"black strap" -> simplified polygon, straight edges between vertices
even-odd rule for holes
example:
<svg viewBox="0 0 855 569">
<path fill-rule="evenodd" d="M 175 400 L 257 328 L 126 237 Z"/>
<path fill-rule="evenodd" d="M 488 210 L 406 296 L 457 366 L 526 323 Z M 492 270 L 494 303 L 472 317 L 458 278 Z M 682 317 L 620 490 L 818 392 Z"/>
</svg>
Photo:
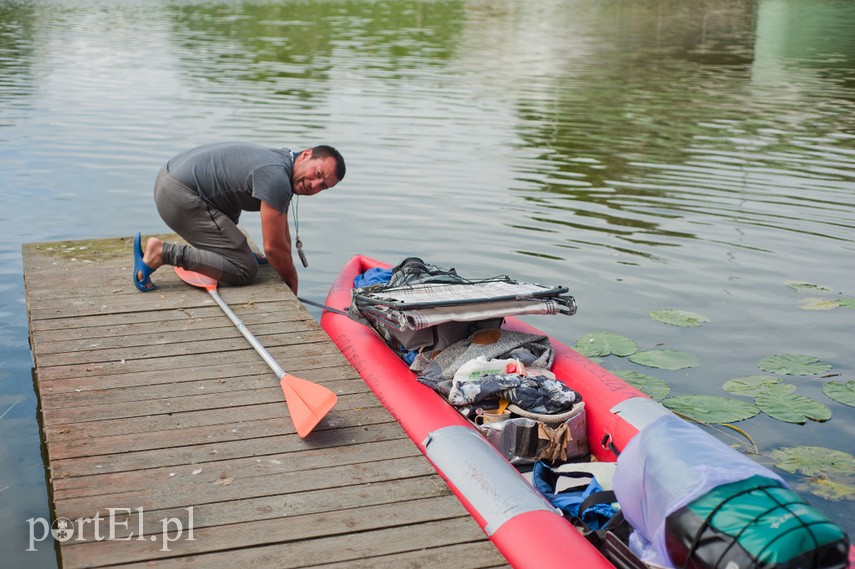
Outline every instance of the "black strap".
<svg viewBox="0 0 855 569">
<path fill-rule="evenodd" d="M 338 309 L 301 297 L 296 297 L 302 302 L 332 312 L 346 316 L 350 315 L 346 312 Z"/>
<path fill-rule="evenodd" d="M 596 504 L 601 504 L 606 503 L 610 504 L 617 501 L 614 491 L 601 491 L 590 494 L 580 505 L 579 510 L 579 517 L 590 507 Z"/>
</svg>

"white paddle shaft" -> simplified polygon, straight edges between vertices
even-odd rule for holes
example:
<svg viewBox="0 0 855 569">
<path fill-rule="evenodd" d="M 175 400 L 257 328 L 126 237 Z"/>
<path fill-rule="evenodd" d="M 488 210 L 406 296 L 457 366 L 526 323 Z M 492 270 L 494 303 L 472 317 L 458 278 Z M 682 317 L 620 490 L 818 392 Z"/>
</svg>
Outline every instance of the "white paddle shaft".
<svg viewBox="0 0 855 569">
<path fill-rule="evenodd" d="M 208 291 L 212 297 L 217 303 L 246 339 L 280 379 L 287 374 L 286 373 L 263 346 L 247 328 L 227 304 L 223 300 L 214 288 Z"/>
</svg>

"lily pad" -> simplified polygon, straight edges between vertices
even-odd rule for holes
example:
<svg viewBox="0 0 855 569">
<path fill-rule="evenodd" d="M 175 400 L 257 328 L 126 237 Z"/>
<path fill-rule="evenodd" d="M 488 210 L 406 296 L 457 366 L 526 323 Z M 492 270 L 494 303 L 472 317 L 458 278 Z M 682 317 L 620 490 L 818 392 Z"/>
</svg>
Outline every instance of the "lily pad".
<svg viewBox="0 0 855 569">
<path fill-rule="evenodd" d="M 686 416 L 695 421 L 710 424 L 730 423 L 747 419 L 758 414 L 759 410 L 756 406 L 744 401 L 724 397 L 701 395 L 686 395 L 663 400 L 662 404 L 673 411 Z"/>
<path fill-rule="evenodd" d="M 759 393 L 771 387 L 781 387 L 786 385 L 785 389 L 789 389 L 789 391 L 794 391 L 796 387 L 790 384 L 782 384 L 782 380 L 778 377 L 765 375 L 753 375 L 751 376 L 730 379 L 725 382 L 722 387 L 726 391 L 733 394 L 754 397 Z"/>
<path fill-rule="evenodd" d="M 855 475 L 855 456 L 845 452 L 823 447 L 809 446 L 800 446 L 798 447 L 786 447 L 772 451 L 770 455 L 776 462 L 775 466 L 787 472 L 801 474 L 807 476 L 825 476 L 830 477 L 851 476 Z"/>
<path fill-rule="evenodd" d="M 639 352 L 629 357 L 630 361 L 645 366 L 663 369 L 676 370 L 698 366 L 698 361 L 696 357 L 677 350 L 650 350 L 652 351 Z"/>
<path fill-rule="evenodd" d="M 855 407 L 855 381 L 841 382 L 829 381 L 823 385 L 823 392 L 830 398 L 845 405 Z"/>
<path fill-rule="evenodd" d="M 831 369 L 832 365 L 819 362 L 818 358 L 812 356 L 789 354 L 783 354 L 766 357 L 757 364 L 759 368 L 767 372 L 791 375 L 814 375 L 825 372 Z"/>
<path fill-rule="evenodd" d="M 798 489 L 809 492 L 830 500 L 848 500 L 855 499 L 855 486 L 852 482 L 855 475 L 855 456 L 848 453 L 823 447 L 804 446 L 777 449 L 771 452 L 771 457 L 776 461 L 775 466 L 780 469 L 794 474 L 800 474 L 809 478 L 798 485 Z"/>
<path fill-rule="evenodd" d="M 576 342 L 576 350 L 588 357 L 599 356 L 606 356 L 612 354 L 622 357 L 628 356 L 637 352 L 637 344 L 629 338 L 610 332 L 594 332 L 583 335 Z"/>
<path fill-rule="evenodd" d="M 755 404 L 766 414 L 773 418 L 790 423 L 804 424 L 807 419 L 822 422 L 831 418 L 832 412 L 827 406 L 813 399 L 793 393 L 787 393 L 781 390 L 764 390 L 755 397 Z"/>
<path fill-rule="evenodd" d="M 623 370 L 615 372 L 619 377 L 649 396 L 656 401 L 660 401 L 669 395 L 671 389 L 667 382 L 661 379 L 638 372 L 634 370 Z"/>
<path fill-rule="evenodd" d="M 690 327 L 695 327 L 699 326 L 711 320 L 705 316 L 695 313 L 674 309 L 662 309 L 649 312 L 650 317 L 658 321 L 675 326 Z"/>
<path fill-rule="evenodd" d="M 801 281 L 786 281 L 787 286 L 793 289 L 798 292 L 810 291 L 829 292 L 831 289 L 825 286 Z"/>
<path fill-rule="evenodd" d="M 851 500 L 855 499 L 855 484 L 851 484 L 846 482 L 823 477 L 814 477 L 801 482 L 796 485 L 796 490 L 800 492 L 809 492 L 830 501 L 838 501 Z"/>
<path fill-rule="evenodd" d="M 806 310 L 831 310 L 840 307 L 839 301 L 828 299 L 812 298 L 805 298 L 802 302 L 800 308 Z"/>
</svg>

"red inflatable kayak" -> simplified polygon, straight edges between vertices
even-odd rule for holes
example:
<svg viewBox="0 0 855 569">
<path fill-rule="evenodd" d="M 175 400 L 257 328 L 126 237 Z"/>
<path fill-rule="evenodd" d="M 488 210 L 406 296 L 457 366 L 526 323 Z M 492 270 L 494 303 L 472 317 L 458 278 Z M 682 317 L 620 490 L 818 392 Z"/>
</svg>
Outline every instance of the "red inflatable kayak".
<svg viewBox="0 0 855 569">
<path fill-rule="evenodd" d="M 668 566 L 673 552 L 702 560 L 696 567 L 806 567 L 843 569 L 850 546 L 844 532 L 787 489 L 780 477 L 698 428 L 678 418 L 655 401 L 558 340 L 549 337 L 554 352 L 553 375 L 583 398 L 589 452 L 599 462 L 616 463 L 618 453 L 622 456 L 614 477 L 614 489 L 627 521 L 648 540 L 642 554 L 648 562 Z M 615 565 L 634 568 L 639 560 L 618 544 L 602 552 L 591 544 L 477 429 L 441 396 L 419 380 L 410 368 L 372 328 L 336 312 L 324 311 L 321 326 L 429 461 L 510 564 L 517 569 L 612 569 Z M 331 287 L 326 306 L 346 311 L 358 295 L 353 295 L 354 279 L 370 269 L 387 269 L 391 266 L 358 254 L 347 263 Z M 772 492 L 783 492 L 791 502 L 777 504 L 788 509 L 783 514 L 764 506 L 756 517 L 757 503 L 741 506 L 728 493 L 734 482 L 756 480 L 759 489 L 772 488 Z M 724 507 L 727 515 L 743 524 L 733 533 L 700 534 L 716 519 L 708 518 L 698 527 L 692 526 L 708 496 L 722 496 L 736 505 Z M 541 331 L 509 315 L 502 320 L 502 330 L 542 335 Z M 677 516 L 685 525 L 668 525 L 669 543 L 664 544 L 665 516 L 670 520 Z M 762 492 L 751 489 L 735 495 L 751 495 L 749 500 L 764 500 Z M 747 556 L 733 561 L 719 550 Z M 740 538 L 760 532 L 755 544 Z M 688 540 L 688 553 L 680 548 L 679 538 Z M 389 301 L 388 289 L 384 290 L 383 301 Z M 705 557 L 712 550 L 714 562 Z"/>
<path fill-rule="evenodd" d="M 545 500 L 501 454 L 464 418 L 434 391 L 417 381 L 415 375 L 372 329 L 340 314 L 326 311 L 321 318 L 321 325 L 380 400 L 433 465 L 510 564 L 518 568 L 612 568 L 612 564 Z M 591 451 L 598 461 L 616 461 L 613 449 L 621 449 L 643 424 L 633 424 L 633 415 L 644 416 L 650 398 L 568 347 L 551 338 L 556 355 L 552 371 L 573 389 L 581 393 L 585 402 Z M 345 309 L 350 306 L 355 277 L 372 268 L 390 268 L 387 264 L 362 256 L 354 256 L 343 269 L 332 286 L 325 304 L 334 308 Z M 510 329 L 538 333 L 535 329 L 512 317 L 507 317 L 504 326 Z"/>
</svg>

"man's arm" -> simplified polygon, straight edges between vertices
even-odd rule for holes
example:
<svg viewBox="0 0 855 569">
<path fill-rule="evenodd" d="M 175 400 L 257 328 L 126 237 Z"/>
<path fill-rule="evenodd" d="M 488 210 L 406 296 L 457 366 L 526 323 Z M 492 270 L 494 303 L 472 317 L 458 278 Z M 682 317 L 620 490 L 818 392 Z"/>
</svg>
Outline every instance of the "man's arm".
<svg viewBox="0 0 855 569">
<path fill-rule="evenodd" d="M 262 235 L 264 251 L 271 265 L 296 296 L 298 288 L 298 276 L 292 257 L 291 240 L 287 214 L 278 211 L 262 200 L 260 209 L 261 219 Z"/>
</svg>

